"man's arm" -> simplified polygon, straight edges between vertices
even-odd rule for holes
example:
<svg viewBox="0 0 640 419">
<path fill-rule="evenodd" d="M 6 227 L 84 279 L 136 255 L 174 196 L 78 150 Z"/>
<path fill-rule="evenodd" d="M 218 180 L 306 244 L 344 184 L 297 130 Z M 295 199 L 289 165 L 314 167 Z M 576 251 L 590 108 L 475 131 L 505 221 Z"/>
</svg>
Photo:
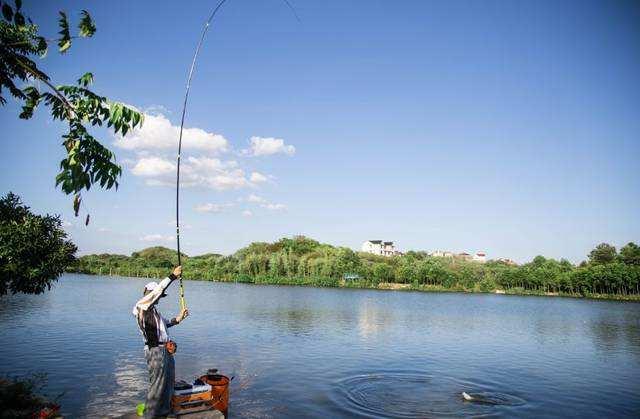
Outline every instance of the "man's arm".
<svg viewBox="0 0 640 419">
<path fill-rule="evenodd" d="M 158 287 L 141 298 L 136 304 L 134 311 L 134 316 L 137 309 L 146 310 L 152 305 L 160 298 L 171 283 L 181 275 L 182 271 L 181 266 L 177 266 L 174 270 L 168 277 L 164 279 L 160 282 Z"/>
<path fill-rule="evenodd" d="M 189 314 L 188 309 L 184 308 L 183 308 L 178 315 L 170 320 L 169 321 L 165 320 L 165 324 L 167 328 L 172 327 L 182 322 Z"/>
<path fill-rule="evenodd" d="M 174 280 L 181 276 L 182 272 L 182 268 L 181 266 L 177 266 L 169 276 L 161 281 L 159 284 L 158 291 L 159 293 L 157 298 L 155 299 L 159 298 L 171 284 Z"/>
</svg>

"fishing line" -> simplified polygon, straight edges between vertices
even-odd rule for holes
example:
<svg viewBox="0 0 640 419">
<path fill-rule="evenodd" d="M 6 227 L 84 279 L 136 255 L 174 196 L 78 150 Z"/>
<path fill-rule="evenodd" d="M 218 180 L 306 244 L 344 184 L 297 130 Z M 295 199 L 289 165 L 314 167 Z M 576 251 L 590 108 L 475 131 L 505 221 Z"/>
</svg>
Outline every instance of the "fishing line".
<svg viewBox="0 0 640 419">
<path fill-rule="evenodd" d="M 191 82 L 195 67 L 198 55 L 209 27 L 212 20 L 221 7 L 227 0 L 220 0 L 210 15 L 205 24 L 199 41 L 196 48 L 188 75 L 184 100 L 183 105 L 179 135 L 177 161 L 176 186 L 176 235 L 178 258 L 178 265 L 181 265 L 180 231 L 179 212 L 180 171 L 181 149 L 183 134 L 184 123 Z M 180 305 L 182 309 L 186 308 L 184 296 L 184 290 L 182 274 L 179 279 L 180 291 Z"/>
<path fill-rule="evenodd" d="M 228 0 L 220 0 L 206 21 L 194 54 L 188 75 L 182 111 L 179 135 L 177 159 L 176 184 L 176 236 L 178 259 L 178 265 L 181 265 L 180 230 L 179 215 L 180 209 L 179 205 L 180 175 L 181 149 L 184 124 L 187 106 L 191 83 L 197 59 L 202 45 L 210 25 L 213 19 L 222 6 Z M 180 305 L 182 309 L 186 308 L 184 296 L 184 290 L 182 274 L 179 279 L 180 299 Z M 287 6 L 292 12 L 299 23 L 300 19 L 289 0 L 283 0 Z"/>
</svg>

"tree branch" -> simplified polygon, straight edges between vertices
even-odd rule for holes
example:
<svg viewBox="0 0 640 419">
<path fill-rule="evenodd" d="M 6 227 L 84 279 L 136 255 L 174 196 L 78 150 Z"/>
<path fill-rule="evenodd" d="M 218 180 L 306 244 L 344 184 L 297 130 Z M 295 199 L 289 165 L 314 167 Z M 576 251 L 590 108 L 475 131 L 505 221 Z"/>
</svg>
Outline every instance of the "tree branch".
<svg viewBox="0 0 640 419">
<path fill-rule="evenodd" d="M 16 62 L 32 75 L 46 84 L 56 95 L 63 103 L 67 109 L 69 119 L 74 119 L 75 115 L 75 109 L 73 106 L 61 92 L 44 77 L 19 59 L 15 58 Z"/>
</svg>

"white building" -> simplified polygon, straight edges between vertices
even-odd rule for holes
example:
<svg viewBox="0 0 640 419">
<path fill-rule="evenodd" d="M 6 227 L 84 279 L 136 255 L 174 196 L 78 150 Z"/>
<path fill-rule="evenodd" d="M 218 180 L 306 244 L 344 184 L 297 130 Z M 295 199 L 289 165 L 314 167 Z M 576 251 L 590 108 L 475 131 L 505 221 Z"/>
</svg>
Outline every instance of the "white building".
<svg viewBox="0 0 640 419">
<path fill-rule="evenodd" d="M 446 257 L 453 258 L 454 256 L 454 254 L 452 252 L 448 251 L 437 250 L 435 251 L 429 252 L 429 256 L 436 257 Z"/>
<path fill-rule="evenodd" d="M 513 266 L 517 266 L 517 263 L 511 259 L 507 258 L 498 258 L 497 260 L 505 264 Z"/>
<path fill-rule="evenodd" d="M 364 242 L 361 248 L 363 252 L 384 256 L 393 256 L 399 254 L 399 252 L 395 250 L 394 242 L 390 241 L 374 240 L 369 240 Z"/>
<path fill-rule="evenodd" d="M 484 263 L 486 262 L 486 254 L 483 252 L 477 252 L 473 257 L 473 261 Z"/>
<path fill-rule="evenodd" d="M 477 252 L 476 254 L 472 255 L 468 253 L 464 252 L 457 254 L 452 253 L 454 252 L 447 251 L 437 250 L 435 251 L 429 252 L 429 256 L 435 257 L 454 258 L 461 259 L 467 261 L 474 261 L 482 263 L 486 263 L 486 252 Z"/>
</svg>

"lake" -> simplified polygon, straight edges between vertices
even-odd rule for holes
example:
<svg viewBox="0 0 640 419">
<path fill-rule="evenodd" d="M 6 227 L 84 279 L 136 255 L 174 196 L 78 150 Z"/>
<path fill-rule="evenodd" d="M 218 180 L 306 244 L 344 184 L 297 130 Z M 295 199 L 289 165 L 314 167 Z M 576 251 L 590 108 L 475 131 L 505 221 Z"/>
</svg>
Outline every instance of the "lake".
<svg viewBox="0 0 640 419">
<path fill-rule="evenodd" d="M 284 418 L 319 417 L 450 417 L 473 416 L 504 417 L 638 417 L 640 413 L 640 303 L 530 297 L 451 293 L 430 293 L 254 285 L 185 281 L 185 290 L 191 316 L 169 332 L 177 343 L 176 378 L 192 379 L 212 366 L 232 377 L 230 416 L 242 418 L 271 417 Z M 127 412 L 144 400 L 147 379 L 142 340 L 130 311 L 147 280 L 65 274 L 50 292 L 37 296 L 3 296 L 0 306 L 0 337 L 4 347 L 1 375 L 20 375 L 31 372 L 48 373 L 47 394 L 54 396 L 62 393 L 63 412 L 70 417 L 102 417 Z M 159 306 L 166 318 L 178 313 L 177 282 Z M 462 391 L 485 398 L 488 403 L 465 402 L 461 397 Z"/>
</svg>

